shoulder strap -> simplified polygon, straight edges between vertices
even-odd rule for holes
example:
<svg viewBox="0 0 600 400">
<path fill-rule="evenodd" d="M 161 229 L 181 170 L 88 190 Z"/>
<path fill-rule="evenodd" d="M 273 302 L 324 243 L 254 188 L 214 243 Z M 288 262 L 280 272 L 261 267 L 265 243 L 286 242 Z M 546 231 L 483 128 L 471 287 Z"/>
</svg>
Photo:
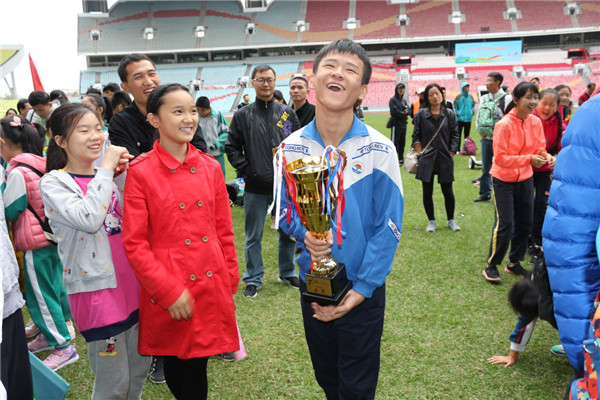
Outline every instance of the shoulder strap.
<svg viewBox="0 0 600 400">
<path fill-rule="evenodd" d="M 435 138 L 436 138 L 445 122 L 447 117 L 444 117 L 435 134 L 423 149 L 422 152 L 423 152 L 428 148 Z"/>
<path fill-rule="evenodd" d="M 45 234 L 48 233 L 52 233 L 52 230 L 47 219 L 42 220 L 38 214 L 33 208 L 28 201 L 27 208 L 34 216 L 42 228 Z M 39 170 L 27 164 L 20 163 L 15 166 L 16 168 L 21 166 L 29 169 L 35 173 L 41 178 L 44 175 Z M 54 242 L 48 240 L 52 243 L 56 243 Z"/>
</svg>

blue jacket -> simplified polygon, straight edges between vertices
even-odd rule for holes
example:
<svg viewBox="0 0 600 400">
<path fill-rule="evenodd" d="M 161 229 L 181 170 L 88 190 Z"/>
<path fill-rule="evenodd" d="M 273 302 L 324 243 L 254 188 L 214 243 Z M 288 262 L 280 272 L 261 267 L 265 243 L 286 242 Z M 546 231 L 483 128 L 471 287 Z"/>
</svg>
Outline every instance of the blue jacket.
<svg viewBox="0 0 600 400">
<path fill-rule="evenodd" d="M 460 94 L 456 97 L 454 101 L 455 107 L 455 111 L 457 115 L 457 120 L 461 122 L 471 122 L 474 114 L 473 110 L 475 103 L 473 98 L 471 94 L 467 92 L 467 94 L 463 91 L 464 87 L 470 85 L 466 82 L 462 82 Z"/>
<path fill-rule="evenodd" d="M 380 133 L 354 117 L 353 125 L 337 147 L 347 155 L 347 164 L 344 170 L 344 184 L 345 206 L 342 216 L 342 244 L 338 246 L 336 240 L 336 227 L 332 227 L 334 239 L 332 254 L 335 259 L 345 264 L 348 278 L 353 284 L 353 289 L 369 299 L 375 289 L 382 286 L 391 270 L 394 256 L 400 237 L 404 203 L 401 179 L 396 151 L 390 140 Z M 310 124 L 290 136 L 281 143 L 288 163 L 300 158 L 310 156 L 322 156 L 325 147 L 313 120 Z M 286 215 L 287 210 L 283 210 L 279 226 L 287 233 L 295 236 L 302 251 L 297 260 L 300 267 L 300 276 L 303 282 L 311 264 L 310 254 L 304 247 L 303 241 L 306 230 L 301 224 L 295 211 L 288 226 Z M 281 208 L 291 203 L 283 199 Z"/>
<path fill-rule="evenodd" d="M 547 211 L 543 227 L 543 244 L 554 301 L 554 309 L 561 342 L 564 346 L 571 365 L 579 371 L 583 371 L 582 341 L 587 337 L 595 297 L 600 287 L 600 267 L 595 246 L 595 239 L 600 223 L 600 96 L 596 96 L 582 105 L 573 116 L 562 140 L 562 149 L 557 158 Z"/>
</svg>

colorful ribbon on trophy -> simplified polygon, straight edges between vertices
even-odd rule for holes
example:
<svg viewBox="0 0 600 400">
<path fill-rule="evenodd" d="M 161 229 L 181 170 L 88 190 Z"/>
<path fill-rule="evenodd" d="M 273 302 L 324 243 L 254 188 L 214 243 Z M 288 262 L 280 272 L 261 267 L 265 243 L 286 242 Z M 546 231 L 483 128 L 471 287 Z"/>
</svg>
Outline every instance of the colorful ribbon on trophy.
<svg viewBox="0 0 600 400">
<path fill-rule="evenodd" d="M 336 234 L 336 241 L 338 245 L 342 245 L 342 220 L 341 215 L 345 205 L 345 201 L 343 185 L 343 168 L 346 161 L 344 153 L 329 145 L 324 149 L 323 158 L 327 161 L 328 177 L 327 182 L 323 192 L 323 196 L 326 203 L 326 211 L 332 221 L 334 220 L 331 210 L 331 199 L 329 195 L 329 192 L 333 183 L 337 179 L 335 216 Z M 334 164 L 333 170 L 330 165 Z"/>
</svg>

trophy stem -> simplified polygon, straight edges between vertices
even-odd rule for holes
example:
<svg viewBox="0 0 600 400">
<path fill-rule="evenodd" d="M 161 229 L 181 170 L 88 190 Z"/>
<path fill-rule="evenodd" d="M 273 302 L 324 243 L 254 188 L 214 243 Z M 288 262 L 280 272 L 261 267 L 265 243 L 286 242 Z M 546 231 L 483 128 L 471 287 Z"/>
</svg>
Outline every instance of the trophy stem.
<svg viewBox="0 0 600 400">
<path fill-rule="evenodd" d="M 327 277 L 332 277 L 336 274 L 338 270 L 337 263 L 332 256 L 324 256 L 321 260 L 317 261 L 313 261 L 311 264 L 311 273 L 316 276 Z"/>
</svg>

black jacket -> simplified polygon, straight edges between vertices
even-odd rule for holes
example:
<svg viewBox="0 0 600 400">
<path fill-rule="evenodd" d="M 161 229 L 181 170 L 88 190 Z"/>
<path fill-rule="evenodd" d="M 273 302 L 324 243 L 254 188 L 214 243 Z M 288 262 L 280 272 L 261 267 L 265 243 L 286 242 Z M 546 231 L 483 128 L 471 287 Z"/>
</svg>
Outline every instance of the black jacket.
<svg viewBox="0 0 600 400">
<path fill-rule="evenodd" d="M 138 109 L 134 101 L 130 106 L 115 114 L 111 119 L 108 131 L 109 135 L 109 139 L 112 145 L 126 147 L 130 154 L 136 157 L 145 152 L 152 150 L 155 139 L 154 138 L 155 128 L 152 127 L 145 116 Z M 191 144 L 200 150 L 206 153 L 207 147 L 202 135 L 201 129 L 199 125 L 192 140 Z"/>
<path fill-rule="evenodd" d="M 422 154 L 419 158 L 416 178 L 424 182 L 430 182 L 432 178 L 436 163 L 439 183 L 446 183 L 454 181 L 453 170 L 454 166 L 453 159 L 449 152 L 457 153 L 459 149 L 459 137 L 455 113 L 442 107 L 437 120 L 434 119 L 428 107 L 419 110 L 414 119 L 413 143 L 420 142 L 424 150 Z M 434 135 L 443 120 L 443 126 L 435 139 L 426 150 L 425 147 Z"/>
<path fill-rule="evenodd" d="M 399 87 L 402 83 L 396 84 L 394 96 L 390 98 L 389 104 L 390 112 L 392 119 L 392 123 L 395 125 L 402 125 L 406 126 L 407 122 L 409 107 L 407 100 L 398 96 L 397 92 Z"/>
<path fill-rule="evenodd" d="M 238 110 L 233 117 L 230 126 L 230 132 L 225 147 L 228 160 L 236 170 L 239 176 L 245 179 L 245 191 L 258 194 L 271 194 L 273 190 L 273 149 L 277 148 L 286 137 L 293 132 L 301 128 L 296 113 L 289 107 L 273 100 L 266 102 L 257 98 L 255 102 Z"/>
</svg>

